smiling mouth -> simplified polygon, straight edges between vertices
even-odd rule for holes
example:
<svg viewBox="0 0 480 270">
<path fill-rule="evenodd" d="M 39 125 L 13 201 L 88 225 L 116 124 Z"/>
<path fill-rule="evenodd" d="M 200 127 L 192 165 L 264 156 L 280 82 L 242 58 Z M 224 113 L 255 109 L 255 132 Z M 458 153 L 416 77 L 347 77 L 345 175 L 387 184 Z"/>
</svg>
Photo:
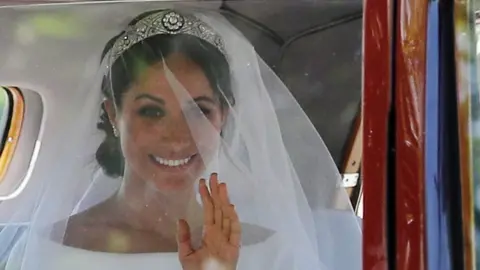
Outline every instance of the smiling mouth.
<svg viewBox="0 0 480 270">
<path fill-rule="evenodd" d="M 183 159 L 168 159 L 152 155 L 149 155 L 150 159 L 159 166 L 173 168 L 179 168 L 183 167 L 188 166 L 197 155 L 195 154 L 191 156 Z"/>
</svg>

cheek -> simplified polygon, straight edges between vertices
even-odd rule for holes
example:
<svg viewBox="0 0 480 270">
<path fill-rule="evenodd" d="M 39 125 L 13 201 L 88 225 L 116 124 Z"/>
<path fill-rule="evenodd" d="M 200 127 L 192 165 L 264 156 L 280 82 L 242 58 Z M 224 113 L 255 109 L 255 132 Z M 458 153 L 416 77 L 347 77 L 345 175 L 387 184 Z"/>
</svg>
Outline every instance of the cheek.
<svg viewBox="0 0 480 270">
<path fill-rule="evenodd" d="M 218 117 L 211 121 L 212 126 L 214 129 L 217 135 L 216 137 L 219 138 L 220 134 L 222 130 L 223 125 L 221 116 Z"/>
<path fill-rule="evenodd" d="M 194 140 L 195 140 L 200 151 L 209 156 L 216 151 L 220 144 L 222 139 L 220 135 L 222 128 L 222 121 L 221 117 L 217 116 L 217 117 L 209 117 L 209 122 L 207 125 L 204 121 L 200 126 L 197 127 L 199 132 L 195 132 Z"/>
<path fill-rule="evenodd" d="M 132 117 L 131 118 L 127 118 L 122 121 L 120 143 L 121 141 L 121 147 L 125 158 L 127 162 L 135 160 L 140 158 L 140 153 L 142 157 L 143 155 L 144 149 L 148 148 L 149 139 L 148 134 L 152 134 L 148 131 L 148 127 L 144 125 L 140 119 L 136 119 Z"/>
<path fill-rule="evenodd" d="M 143 141 L 139 139 L 139 135 L 137 131 L 133 130 L 127 130 L 121 137 L 121 147 L 122 151 L 127 163 L 133 162 L 135 160 L 139 158 L 139 154 L 141 147 L 140 142 Z"/>
</svg>

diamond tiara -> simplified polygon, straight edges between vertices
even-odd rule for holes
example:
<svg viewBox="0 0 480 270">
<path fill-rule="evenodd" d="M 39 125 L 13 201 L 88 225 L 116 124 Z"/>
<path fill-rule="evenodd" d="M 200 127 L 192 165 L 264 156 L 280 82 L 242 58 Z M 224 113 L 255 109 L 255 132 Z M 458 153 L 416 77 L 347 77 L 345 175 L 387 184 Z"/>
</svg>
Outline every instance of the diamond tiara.
<svg viewBox="0 0 480 270">
<path fill-rule="evenodd" d="M 148 38 L 156 35 L 167 34 L 173 35 L 178 34 L 185 34 L 197 37 L 208 42 L 217 48 L 222 54 L 226 55 L 225 46 L 223 41 L 219 34 L 217 33 L 208 25 L 194 16 L 189 14 L 180 14 L 179 12 L 171 10 L 163 10 L 145 17 L 133 25 L 128 27 L 125 31 L 115 42 L 110 52 L 110 64 L 113 64 L 123 53 L 134 45 Z"/>
</svg>

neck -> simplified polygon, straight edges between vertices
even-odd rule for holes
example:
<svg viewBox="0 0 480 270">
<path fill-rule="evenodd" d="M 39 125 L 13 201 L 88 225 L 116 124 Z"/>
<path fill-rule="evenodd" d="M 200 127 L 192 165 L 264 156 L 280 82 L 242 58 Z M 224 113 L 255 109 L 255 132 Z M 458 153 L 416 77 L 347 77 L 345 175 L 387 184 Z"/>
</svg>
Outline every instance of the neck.
<svg viewBox="0 0 480 270">
<path fill-rule="evenodd" d="M 173 192 L 163 192 L 155 187 L 152 183 L 147 180 L 141 179 L 131 173 L 126 172 L 121 186 L 114 199 L 116 207 L 122 221 L 135 229 L 146 231 L 153 231 L 167 238 L 172 238 L 176 236 L 176 226 L 178 219 L 185 219 L 193 230 L 201 228 L 203 222 L 202 210 L 195 197 L 194 185 L 189 189 Z"/>
</svg>

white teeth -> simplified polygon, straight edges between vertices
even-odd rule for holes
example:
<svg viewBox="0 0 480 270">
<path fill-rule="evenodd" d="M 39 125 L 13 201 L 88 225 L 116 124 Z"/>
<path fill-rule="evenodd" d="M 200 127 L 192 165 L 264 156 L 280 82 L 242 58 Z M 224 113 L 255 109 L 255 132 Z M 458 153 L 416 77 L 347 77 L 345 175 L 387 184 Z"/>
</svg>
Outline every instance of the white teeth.
<svg viewBox="0 0 480 270">
<path fill-rule="evenodd" d="M 170 160 L 155 156 L 155 160 L 159 163 L 163 165 L 169 166 L 170 167 L 174 167 L 184 165 L 190 161 L 191 157 L 185 159 L 179 160 Z"/>
</svg>

